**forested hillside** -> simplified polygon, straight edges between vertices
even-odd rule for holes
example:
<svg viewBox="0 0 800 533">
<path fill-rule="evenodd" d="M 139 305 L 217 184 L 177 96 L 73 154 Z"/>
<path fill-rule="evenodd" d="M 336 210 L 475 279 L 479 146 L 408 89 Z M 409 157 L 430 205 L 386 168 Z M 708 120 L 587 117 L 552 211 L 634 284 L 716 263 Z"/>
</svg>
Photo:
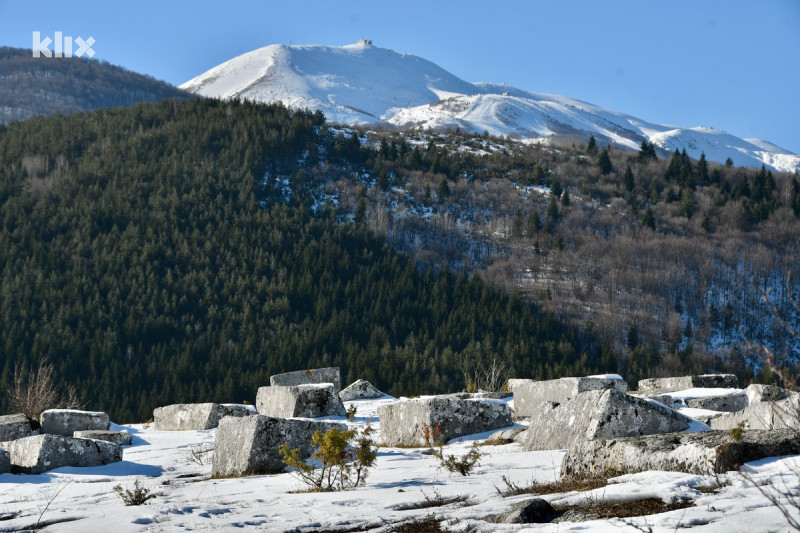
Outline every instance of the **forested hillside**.
<svg viewBox="0 0 800 533">
<path fill-rule="evenodd" d="M 45 357 L 55 365 L 58 379 L 76 384 L 89 409 L 104 409 L 117 421 L 146 420 L 157 405 L 192 401 L 251 402 L 272 373 L 326 365 L 340 365 L 345 383 L 363 376 L 390 394 L 444 393 L 466 387 L 464 375 L 496 358 L 506 366 L 508 376 L 552 377 L 617 369 L 612 352 L 590 334 L 582 335 L 514 294 L 490 288 L 479 277 L 453 273 L 447 268 L 420 270 L 411 257 L 396 252 L 367 228 L 366 203 L 351 222 L 332 205 L 320 210 L 306 187 L 337 174 L 358 183 L 350 169 L 361 168 L 374 154 L 355 141 L 331 135 L 320 113 L 292 112 L 282 107 L 233 102 L 190 100 L 41 118 L 0 127 L 0 391 L 10 384 L 16 364 L 27 370 Z"/>
<path fill-rule="evenodd" d="M 169 98 L 184 99 L 192 96 L 166 83 L 147 76 L 129 71 L 123 68 L 87 58 L 33 58 L 30 49 L 0 47 L 0 124 L 15 120 L 25 120 L 33 116 L 50 115 L 58 113 L 71 113 L 107 107 L 126 106 L 141 102 L 153 102 Z"/>
<path fill-rule="evenodd" d="M 800 359 L 800 339 L 792 337 L 763 302 L 765 293 L 780 314 L 794 325 L 799 318 L 788 297 L 791 291 L 797 299 L 800 276 L 800 179 L 797 175 L 697 161 L 678 151 L 659 158 L 653 145 L 644 142 L 637 153 L 598 145 L 528 146 L 508 139 L 444 132 L 411 133 L 342 130 L 338 144 L 345 144 L 355 132 L 374 148 L 355 180 L 348 175 L 319 182 L 315 194 L 318 205 L 329 201 L 354 214 L 360 204 L 366 224 L 400 249 L 410 252 L 421 265 L 445 265 L 479 274 L 490 285 L 516 291 L 529 301 L 612 344 L 621 371 L 631 383 L 642 377 L 728 369 L 737 372 L 744 381 L 752 378 L 752 368 L 763 368 L 766 354 L 758 345 L 767 346 L 778 365 L 795 365 Z"/>
</svg>

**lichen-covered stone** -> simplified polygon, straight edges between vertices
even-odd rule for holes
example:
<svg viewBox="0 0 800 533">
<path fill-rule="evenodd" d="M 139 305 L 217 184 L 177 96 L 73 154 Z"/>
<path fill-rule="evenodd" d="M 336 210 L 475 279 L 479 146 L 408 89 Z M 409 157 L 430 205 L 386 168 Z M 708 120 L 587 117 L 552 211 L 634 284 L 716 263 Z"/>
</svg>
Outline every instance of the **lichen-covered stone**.
<svg viewBox="0 0 800 533">
<path fill-rule="evenodd" d="M 612 471 L 623 473 L 633 473 L 651 470 L 674 471 L 703 475 L 709 475 L 737 469 L 743 463 L 773 456 L 793 455 L 800 453 L 800 442 L 794 431 L 789 430 L 763 431 L 746 431 L 741 441 L 733 442 L 728 431 L 711 431 L 644 436 L 640 437 L 583 441 L 577 443 L 569 449 L 562 463 L 561 478 L 586 477 Z"/>
<path fill-rule="evenodd" d="M 278 386 L 260 387 L 257 394 L 256 407 L 259 414 L 281 418 L 301 417 L 312 418 L 326 416 L 346 416 L 346 411 L 338 394 L 331 383 L 291 386 Z"/>
<path fill-rule="evenodd" d="M 349 401 L 361 399 L 372 399 L 384 397 L 384 394 L 368 381 L 360 379 L 339 392 L 339 398 L 343 401 Z"/>
<path fill-rule="evenodd" d="M 310 444 L 313 434 L 317 431 L 327 432 L 331 427 L 346 431 L 346 425 L 337 423 L 310 420 L 286 419 L 258 415 L 244 418 L 225 417 L 221 420 L 215 438 L 215 448 L 212 464 L 212 475 L 216 477 L 234 477 L 282 472 L 285 466 L 279 449 L 282 444 L 286 443 L 290 449 L 298 448 L 302 458 L 308 458 L 313 451 Z"/>
<path fill-rule="evenodd" d="M 404 400 L 378 407 L 382 441 L 385 446 L 430 446 L 458 437 L 511 426 L 512 422 L 510 407 L 505 402 L 489 399 L 464 399 L 444 396 L 446 397 L 432 397 Z"/>
<path fill-rule="evenodd" d="M 539 403 L 540 407 L 530 418 L 530 423 L 523 445 L 527 451 L 539 450 L 563 449 L 585 440 L 667 433 L 686 430 L 693 421 L 689 418 L 660 404 L 631 396 L 612 389 L 590 391 L 581 393 L 571 400 L 561 403 L 549 402 Z"/>
<path fill-rule="evenodd" d="M 671 390 L 681 390 L 695 388 L 738 388 L 738 381 L 735 375 L 731 374 L 705 374 L 707 375 L 686 376 L 662 378 L 651 378 L 640 380 L 637 387 L 639 391 L 661 389 L 666 391 Z"/>
<path fill-rule="evenodd" d="M 686 400 L 687 407 L 693 408 L 704 409 L 723 412 L 735 412 L 744 409 L 748 404 L 748 397 L 740 392 L 739 394 L 734 394 L 722 396 L 712 396 L 696 398 L 691 398 Z"/>
<path fill-rule="evenodd" d="M 341 388 L 341 381 L 339 368 L 333 367 L 297 371 L 274 375 L 270 377 L 270 386 L 293 386 L 315 384 L 332 383 L 337 395 Z"/>
<path fill-rule="evenodd" d="M 20 413 L 0 416 L 0 442 L 14 440 L 32 435 L 33 431 L 29 421 L 25 415 Z"/>
<path fill-rule="evenodd" d="M 194 404 L 174 404 L 156 408 L 153 413 L 155 429 L 169 431 L 204 430 L 216 428 L 220 420 L 225 416 L 242 417 L 256 414 L 252 406 L 233 404 L 201 403 Z"/>
<path fill-rule="evenodd" d="M 514 417 L 530 417 L 537 411 L 542 403 L 547 402 L 558 404 L 566 402 L 574 398 L 579 394 L 588 391 L 614 389 L 624 394 L 627 390 L 627 384 L 623 380 L 595 377 L 570 377 L 553 380 L 541 381 L 532 381 L 516 383 L 514 387 Z"/>
<path fill-rule="evenodd" d="M 107 414 L 103 412 L 86 411 L 67 409 L 52 409 L 42 412 L 40 417 L 41 433 L 72 437 L 75 431 L 88 430 L 107 430 L 109 427 L 109 418 Z"/>
<path fill-rule="evenodd" d="M 788 390 L 774 385 L 752 384 L 744 389 L 749 405 L 754 405 L 763 402 L 772 402 L 782 400 L 788 398 L 792 393 Z"/>
<path fill-rule="evenodd" d="M 101 440 L 114 443 L 120 446 L 131 445 L 131 434 L 127 431 L 114 431 L 106 430 L 108 431 L 96 430 L 86 430 L 84 431 L 76 431 L 73 436 L 76 438 L 81 438 Z"/>
<path fill-rule="evenodd" d="M 800 432 L 800 399 L 796 395 L 783 400 L 772 402 L 763 402 L 748 406 L 739 411 L 718 416 L 712 419 L 710 424 L 713 429 L 728 430 L 735 428 L 743 423 L 745 429 L 762 429 L 766 430 L 777 429 L 789 429 Z"/>
<path fill-rule="evenodd" d="M 0 447 L 0 474 L 8 473 L 12 471 L 11 470 L 10 455 L 8 451 Z"/>
<path fill-rule="evenodd" d="M 10 455 L 11 471 L 15 473 L 24 473 L 37 474 L 60 467 L 84 467 L 104 465 L 122 460 L 122 448 L 116 444 L 104 441 L 70 437 L 53 434 L 43 434 L 28 437 L 5 443 L 3 443 Z"/>
</svg>

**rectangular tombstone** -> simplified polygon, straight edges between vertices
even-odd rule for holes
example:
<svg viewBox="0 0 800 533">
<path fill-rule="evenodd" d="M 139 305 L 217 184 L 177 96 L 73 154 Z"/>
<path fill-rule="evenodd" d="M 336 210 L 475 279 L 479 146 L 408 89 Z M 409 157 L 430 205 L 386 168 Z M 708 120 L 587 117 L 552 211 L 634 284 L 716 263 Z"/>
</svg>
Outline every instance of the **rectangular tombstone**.
<svg viewBox="0 0 800 533">
<path fill-rule="evenodd" d="M 498 400 L 486 399 L 463 399 L 445 396 L 404 400 L 378 407 L 382 440 L 385 446 L 434 446 L 454 438 L 512 426 L 511 411 L 507 403 Z"/>
<path fill-rule="evenodd" d="M 24 473 L 37 474 L 63 466 L 84 467 L 104 465 L 122 460 L 122 449 L 119 445 L 109 442 L 63 436 L 54 434 L 43 434 L 28 437 L 5 443 L 6 449 L 10 453 L 11 471 L 15 473 Z"/>
<path fill-rule="evenodd" d="M 337 395 L 341 389 L 341 383 L 340 372 L 338 367 L 323 368 L 297 371 L 274 375 L 270 377 L 270 386 L 293 386 L 315 384 L 332 383 Z"/>
<path fill-rule="evenodd" d="M 32 435 L 33 431 L 29 419 L 23 414 L 13 414 L 0 416 L 0 442 L 14 440 Z"/>
<path fill-rule="evenodd" d="M 674 391 L 695 388 L 738 388 L 738 381 L 735 375 L 731 374 L 708 374 L 702 375 L 661 378 L 649 378 L 638 381 L 638 390 L 641 391 L 659 389 Z"/>
<path fill-rule="evenodd" d="M 665 406 L 625 394 L 613 389 L 583 392 L 571 400 L 562 403 L 548 402 L 540 404 L 539 410 L 530 417 L 530 423 L 523 446 L 527 451 L 565 449 L 585 440 L 637 436 L 651 434 L 677 432 L 687 430 L 693 420 Z"/>
<path fill-rule="evenodd" d="M 260 387 L 257 394 L 256 407 L 259 414 L 282 418 L 302 417 L 311 418 L 326 416 L 346 416 L 346 411 L 338 394 L 333 385 L 329 383 L 292 386 L 278 386 Z"/>
<path fill-rule="evenodd" d="M 530 417 L 539 409 L 539 405 L 544 402 L 563 403 L 575 398 L 578 394 L 589 391 L 613 389 L 623 393 L 627 392 L 627 383 L 622 380 L 592 377 L 569 377 L 554 380 L 522 382 L 514 385 L 514 417 Z"/>
<path fill-rule="evenodd" d="M 308 420 L 286 419 L 259 415 L 248 417 L 226 417 L 221 420 L 215 438 L 215 448 L 212 465 L 212 477 L 235 477 L 283 472 L 285 466 L 282 455 L 279 451 L 280 446 L 286 443 L 290 449 L 299 448 L 301 457 L 308 458 L 312 452 L 310 441 L 316 431 L 326 432 L 333 427 L 345 431 L 346 425 L 338 423 Z"/>
<path fill-rule="evenodd" d="M 216 428 L 220 419 L 225 416 L 243 417 L 256 414 L 251 406 L 232 404 L 202 403 L 194 404 L 174 404 L 156 408 L 153 413 L 155 429 L 169 431 L 204 430 Z"/>
<path fill-rule="evenodd" d="M 42 412 L 40 417 L 41 433 L 72 437 L 75 431 L 88 430 L 108 430 L 109 426 L 109 418 L 107 414 L 103 412 L 98 412 L 67 409 L 51 409 Z"/>
</svg>

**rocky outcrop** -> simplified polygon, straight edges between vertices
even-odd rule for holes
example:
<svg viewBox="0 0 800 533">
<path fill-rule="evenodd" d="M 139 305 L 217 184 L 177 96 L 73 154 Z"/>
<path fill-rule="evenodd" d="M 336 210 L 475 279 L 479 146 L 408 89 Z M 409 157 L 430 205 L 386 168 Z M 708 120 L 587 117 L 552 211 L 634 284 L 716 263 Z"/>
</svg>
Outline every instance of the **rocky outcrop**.
<svg viewBox="0 0 800 533">
<path fill-rule="evenodd" d="M 76 431 L 73 436 L 77 438 L 93 439 L 111 442 L 120 446 L 131 445 L 131 434 L 127 431 L 113 431 L 91 430 L 86 430 L 84 431 Z"/>
<path fill-rule="evenodd" d="M 107 414 L 103 412 L 86 411 L 67 409 L 52 409 L 42 412 L 40 417 L 41 433 L 46 434 L 58 435 L 72 437 L 75 431 L 88 430 L 107 430 L 109 427 L 109 418 Z"/>
<path fill-rule="evenodd" d="M 98 466 L 121 461 L 123 452 L 120 446 L 109 442 L 79 438 L 69 437 L 53 434 L 43 434 L 28 437 L 5 443 L 3 443 L 10 455 L 11 471 L 15 473 L 23 473 L 38 474 L 46 471 L 65 466 L 78 467 Z"/>
<path fill-rule="evenodd" d="M 14 440 L 32 435 L 33 431 L 30 422 L 25 415 L 20 413 L 0 416 L 0 442 Z"/>
<path fill-rule="evenodd" d="M 752 384 L 743 390 L 748 398 L 748 405 L 754 405 L 763 402 L 770 402 L 779 401 L 788 398 L 792 393 L 788 390 L 774 385 Z"/>
<path fill-rule="evenodd" d="M 332 383 L 337 395 L 341 388 L 341 381 L 339 368 L 335 367 L 314 369 L 290 372 L 282 374 L 274 375 L 270 377 L 270 386 L 293 386 L 315 384 Z"/>
<path fill-rule="evenodd" d="M 174 404 L 157 408 L 153 410 L 154 425 L 157 430 L 175 431 L 196 430 L 204 430 L 216 428 L 223 417 L 228 416 L 239 417 L 250 416 L 256 414 L 251 406 L 232 404 L 202 403 L 194 404 Z"/>
<path fill-rule="evenodd" d="M 212 477 L 234 477 L 282 472 L 285 466 L 279 449 L 282 444 L 286 443 L 290 449 L 298 448 L 302 458 L 309 457 L 312 452 L 310 444 L 313 434 L 317 431 L 327 432 L 331 428 L 346 430 L 345 424 L 309 420 L 285 419 L 259 415 L 251 417 L 239 418 L 228 417 L 221 420 L 215 439 L 215 448 L 212 465 Z"/>
<path fill-rule="evenodd" d="M 339 392 L 339 397 L 343 402 L 362 399 L 374 399 L 383 397 L 384 393 L 379 390 L 367 380 L 360 379 Z"/>
<path fill-rule="evenodd" d="M 569 449 L 562 463 L 561 478 L 586 477 L 603 474 L 608 472 L 633 473 L 651 470 L 675 471 L 703 475 L 708 475 L 738 469 L 743 463 L 773 456 L 800 454 L 800 439 L 796 439 L 796 433 L 790 430 L 762 431 L 746 431 L 741 441 L 735 443 L 727 431 L 709 431 L 689 433 L 678 433 L 628 438 L 597 440 L 578 442 Z"/>
<path fill-rule="evenodd" d="M 731 374 L 707 374 L 703 375 L 662 378 L 652 378 L 640 380 L 637 387 L 639 391 L 652 390 L 658 389 L 667 391 L 681 390 L 695 388 L 738 388 L 738 381 L 735 375 Z"/>
<path fill-rule="evenodd" d="M 541 402 L 538 409 L 531 415 L 529 429 L 525 433 L 524 449 L 531 451 L 568 448 L 586 440 L 634 436 L 682 431 L 687 429 L 693 421 L 689 418 L 660 404 L 631 396 L 613 389 L 582 392 L 567 402 Z"/>
<path fill-rule="evenodd" d="M 751 405 L 738 412 L 726 414 L 713 418 L 710 424 L 713 429 L 729 430 L 743 424 L 745 429 L 789 429 L 794 430 L 796 434 L 800 434 L 800 397 L 792 396 L 784 400 L 772 402 L 762 402 Z"/>
<path fill-rule="evenodd" d="M 521 380 L 514 384 L 514 417 L 531 417 L 539 410 L 539 406 L 546 402 L 558 404 L 567 402 L 581 393 L 589 391 L 613 389 L 622 393 L 627 392 L 627 384 L 622 380 L 594 377 L 570 377 L 553 380 L 543 381 Z"/>
<path fill-rule="evenodd" d="M 534 498 L 514 504 L 506 514 L 495 520 L 500 523 L 513 524 L 548 523 L 561 514 L 545 500 L 541 498 Z"/>
<path fill-rule="evenodd" d="M 312 418 L 326 416 L 346 416 L 346 411 L 336 389 L 329 383 L 292 386 L 278 386 L 260 387 L 257 394 L 256 407 L 259 414 L 281 418 L 301 417 Z"/>
<path fill-rule="evenodd" d="M 389 446 L 432 446 L 458 437 L 512 426 L 511 410 L 504 401 L 488 399 L 465 399 L 444 396 L 412 399 L 399 401 L 392 404 L 378 407 L 383 445 Z"/>
</svg>

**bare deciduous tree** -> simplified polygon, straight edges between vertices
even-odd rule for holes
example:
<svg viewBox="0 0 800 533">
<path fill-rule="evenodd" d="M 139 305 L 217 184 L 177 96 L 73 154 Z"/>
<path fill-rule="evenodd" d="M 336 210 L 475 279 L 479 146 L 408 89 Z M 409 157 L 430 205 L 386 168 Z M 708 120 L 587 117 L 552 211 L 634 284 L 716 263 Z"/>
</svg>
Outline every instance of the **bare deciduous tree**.
<svg viewBox="0 0 800 533">
<path fill-rule="evenodd" d="M 8 405 L 11 411 L 24 414 L 34 427 L 38 427 L 41 413 L 45 410 L 53 408 L 80 408 L 82 405 L 79 399 L 75 386 L 70 384 L 63 384 L 59 386 L 54 379 L 54 365 L 45 359 L 39 362 L 38 367 L 25 374 L 17 363 L 15 367 L 13 381 L 7 392 Z"/>
</svg>

